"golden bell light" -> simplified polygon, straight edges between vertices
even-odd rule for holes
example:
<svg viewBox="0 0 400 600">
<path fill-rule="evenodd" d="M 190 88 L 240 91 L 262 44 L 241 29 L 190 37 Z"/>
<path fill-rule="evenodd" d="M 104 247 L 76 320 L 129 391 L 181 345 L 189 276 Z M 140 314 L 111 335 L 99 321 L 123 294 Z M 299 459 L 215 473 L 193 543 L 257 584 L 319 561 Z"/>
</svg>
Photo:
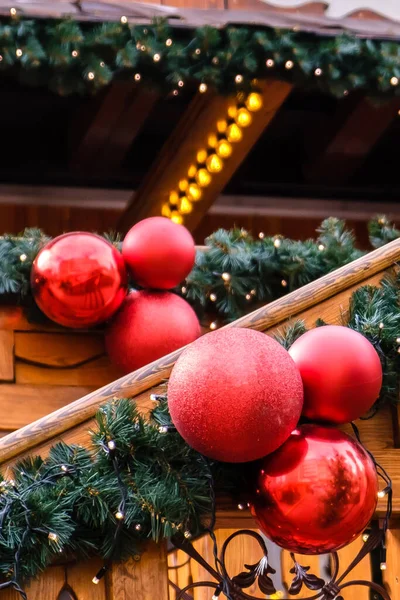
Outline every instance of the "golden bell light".
<svg viewBox="0 0 400 600">
<path fill-rule="evenodd" d="M 171 221 L 172 221 L 177 224 L 183 224 L 183 216 L 177 211 L 172 211 L 170 217 Z"/>
<path fill-rule="evenodd" d="M 235 143 L 241 141 L 243 134 L 240 128 L 236 123 L 233 123 L 228 126 L 226 133 L 227 140 L 232 143 Z"/>
<path fill-rule="evenodd" d="M 170 218 L 171 214 L 171 210 L 169 205 L 170 204 L 167 203 L 163 204 L 161 211 L 162 216 L 169 218 Z"/>
<path fill-rule="evenodd" d="M 196 175 L 196 180 L 198 184 L 201 188 L 204 188 L 211 184 L 212 177 L 211 175 L 206 168 L 202 168 L 200 169 L 199 169 Z"/>
<path fill-rule="evenodd" d="M 223 139 L 218 142 L 218 143 L 216 147 L 216 152 L 220 158 L 227 158 L 231 156 L 232 152 L 232 147 L 231 143 L 227 140 Z"/>
<path fill-rule="evenodd" d="M 200 187 L 197 183 L 193 182 L 190 182 L 189 185 L 187 192 L 188 195 L 192 201 L 198 201 L 200 200 L 202 196 L 202 192 Z"/>
<path fill-rule="evenodd" d="M 252 122 L 252 117 L 249 111 L 245 107 L 241 107 L 238 111 L 235 118 L 237 123 L 240 127 L 248 127 Z"/>
<path fill-rule="evenodd" d="M 205 163 L 208 155 L 207 150 L 203 149 L 202 149 L 197 152 L 197 162 L 201 164 Z"/>
<path fill-rule="evenodd" d="M 180 214 L 189 214 L 193 211 L 193 206 L 189 199 L 188 200 L 187 196 L 182 196 L 180 199 L 179 203 L 178 208 Z"/>
<path fill-rule="evenodd" d="M 258 93 L 254 92 L 250 94 L 249 95 L 245 102 L 247 109 L 252 112 L 255 112 L 261 109 L 263 104 L 263 100 L 261 95 Z"/>
<path fill-rule="evenodd" d="M 207 159 L 206 163 L 207 169 L 210 173 L 219 173 L 223 168 L 223 160 L 216 154 L 211 154 Z"/>
<path fill-rule="evenodd" d="M 169 197 L 169 202 L 170 204 L 177 205 L 179 201 L 179 194 L 175 191 L 171 191 Z"/>
</svg>

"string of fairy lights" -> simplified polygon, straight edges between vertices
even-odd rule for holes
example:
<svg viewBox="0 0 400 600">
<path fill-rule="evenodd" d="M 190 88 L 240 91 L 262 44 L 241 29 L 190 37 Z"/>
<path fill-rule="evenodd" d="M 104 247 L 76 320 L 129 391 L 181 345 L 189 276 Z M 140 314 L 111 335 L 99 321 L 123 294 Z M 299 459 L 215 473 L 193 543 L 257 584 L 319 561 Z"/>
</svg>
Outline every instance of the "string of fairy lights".
<svg viewBox="0 0 400 600">
<path fill-rule="evenodd" d="M 248 95 L 242 93 L 238 94 L 234 103 L 227 110 L 227 115 L 218 120 L 214 131 L 208 135 L 206 148 L 199 148 L 196 154 L 196 163 L 190 165 L 187 172 L 187 177 L 179 181 L 176 188 L 169 193 L 169 200 L 162 205 L 161 214 L 178 224 L 184 224 L 186 215 L 190 214 L 194 208 L 194 204 L 202 199 L 206 188 L 211 184 L 213 177 L 217 176 L 224 168 L 225 161 L 229 159 L 234 150 L 233 146 L 243 140 L 244 130 L 250 126 L 253 120 L 252 114 L 260 110 L 263 104 L 262 94 L 253 92 Z M 199 92 L 204 93 L 207 89 L 206 84 L 201 84 Z"/>
</svg>

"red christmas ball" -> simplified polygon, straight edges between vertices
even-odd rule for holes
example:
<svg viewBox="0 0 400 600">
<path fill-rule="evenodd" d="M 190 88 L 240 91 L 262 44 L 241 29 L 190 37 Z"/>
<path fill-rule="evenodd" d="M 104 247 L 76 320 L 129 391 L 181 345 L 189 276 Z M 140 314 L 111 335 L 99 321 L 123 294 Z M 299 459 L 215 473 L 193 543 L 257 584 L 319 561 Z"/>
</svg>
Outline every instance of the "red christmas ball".
<svg viewBox="0 0 400 600">
<path fill-rule="evenodd" d="M 112 362 L 125 373 L 130 373 L 143 366 L 148 364 L 193 341 L 200 335 L 200 326 L 196 314 L 188 303 L 178 296 L 169 292 L 137 291 L 129 294 L 121 308 L 109 325 L 105 337 L 107 351 Z"/>
<path fill-rule="evenodd" d="M 82 232 L 74 232 L 62 235 L 49 242 L 38 254 L 33 264 L 31 274 L 31 283 L 34 299 L 40 308 L 50 319 L 63 326 L 74 328 L 84 328 L 93 326 L 103 322 L 112 316 L 123 302 L 127 289 L 127 276 L 123 259 L 115 247 L 104 239 L 94 234 Z"/>
<path fill-rule="evenodd" d="M 141 287 L 157 289 L 172 289 L 184 280 L 193 267 L 195 259 L 195 247 L 193 238 L 186 228 L 163 217 L 151 217 L 138 223 L 130 229 L 123 242 L 122 251 L 123 257 L 135 280 Z"/>
<path fill-rule="evenodd" d="M 360 444 L 348 435 L 334 428 L 312 425 L 302 425 L 292 433 L 285 443 L 275 452 L 260 462 L 252 511 L 262 532 L 275 543 L 287 550 L 303 554 L 320 554 L 338 550 L 349 543 L 361 533 L 372 518 L 377 504 L 378 480 L 374 462 Z"/>
<path fill-rule="evenodd" d="M 173 368 L 168 387 L 168 403 L 173 422 L 179 432 L 189 445 L 202 454 L 221 461 L 232 462 L 246 462 L 260 458 L 273 451 L 283 443 L 297 424 L 302 409 L 303 393 L 301 378 L 293 361 L 286 350 L 270 337 L 257 331 L 238 328 L 229 328 L 207 334 L 185 349 Z"/>
<path fill-rule="evenodd" d="M 303 415 L 312 420 L 341 424 L 354 420 L 365 414 L 378 398 L 382 383 L 382 369 L 379 357 L 372 344 L 362 335 L 349 328 L 340 326 L 323 326 L 309 331 L 300 337 L 291 347 L 289 352 L 299 369 L 304 385 L 304 400 Z"/>
</svg>

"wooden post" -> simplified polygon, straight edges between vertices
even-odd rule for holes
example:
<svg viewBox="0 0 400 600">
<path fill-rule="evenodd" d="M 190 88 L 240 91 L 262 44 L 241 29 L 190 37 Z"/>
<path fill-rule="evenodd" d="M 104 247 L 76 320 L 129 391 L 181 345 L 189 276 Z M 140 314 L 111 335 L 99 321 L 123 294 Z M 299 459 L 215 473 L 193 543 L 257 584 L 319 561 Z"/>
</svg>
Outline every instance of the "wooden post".
<svg viewBox="0 0 400 600">
<path fill-rule="evenodd" d="M 124 563 L 113 565 L 107 576 L 106 588 L 108 592 L 106 596 L 107 600 L 168 600 L 168 569 L 166 545 L 161 542 L 157 544 L 149 542 L 139 560 L 131 559 Z"/>
<path fill-rule="evenodd" d="M 400 529 L 392 529 L 387 532 L 386 546 L 387 544 L 387 559 L 386 557 L 387 569 L 383 572 L 384 582 L 387 590 L 392 600 L 400 600 Z"/>
</svg>

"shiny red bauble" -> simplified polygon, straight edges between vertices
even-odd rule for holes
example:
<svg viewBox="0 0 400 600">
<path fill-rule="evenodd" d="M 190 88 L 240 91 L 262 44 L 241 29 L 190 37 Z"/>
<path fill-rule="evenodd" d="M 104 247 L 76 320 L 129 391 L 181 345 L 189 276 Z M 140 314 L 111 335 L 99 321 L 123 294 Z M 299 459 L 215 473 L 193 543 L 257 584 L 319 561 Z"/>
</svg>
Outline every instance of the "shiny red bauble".
<svg viewBox="0 0 400 600">
<path fill-rule="evenodd" d="M 303 415 L 312 420 L 340 424 L 352 421 L 364 415 L 378 398 L 382 383 L 382 369 L 379 357 L 372 344 L 362 335 L 347 327 L 337 326 L 324 326 L 310 330 L 300 337 L 291 347 L 289 352 L 299 369 L 304 385 L 304 402 Z"/>
<path fill-rule="evenodd" d="M 107 351 L 112 362 L 124 373 L 130 373 L 143 366 L 148 364 L 193 341 L 200 335 L 200 326 L 196 314 L 188 303 L 178 296 L 169 292 L 137 291 L 129 294 L 119 311 L 109 325 L 105 337 Z"/>
<path fill-rule="evenodd" d="M 31 285 L 34 298 L 40 309 L 52 320 L 61 325 L 72 328 L 87 328 L 103 322 L 112 316 L 123 302 L 127 289 L 127 274 L 122 256 L 113 245 L 97 235 L 83 232 L 75 232 L 62 235 L 49 242 L 38 254 L 33 264 L 31 274 Z"/>
<path fill-rule="evenodd" d="M 261 531 L 274 542 L 285 549 L 302 554 L 320 554 L 338 550 L 352 541 L 364 530 L 374 513 L 377 503 L 378 481 L 374 462 L 360 444 L 348 435 L 334 428 L 312 425 L 302 425 L 293 432 L 280 449 L 260 462 L 252 510 Z"/>
<path fill-rule="evenodd" d="M 195 259 L 195 247 L 193 238 L 186 228 L 163 217 L 151 217 L 140 222 L 132 227 L 125 237 L 122 248 L 123 257 L 134 279 L 140 287 L 158 289 L 172 289 L 181 283 L 190 272 L 193 267 Z"/>
<path fill-rule="evenodd" d="M 293 361 L 286 350 L 273 339 L 262 333 L 248 329 L 228 328 L 207 334 L 186 348 L 175 364 L 169 381 L 168 392 L 168 403 L 173 423 L 185 441 L 197 451 L 211 458 L 227 462 L 246 462 L 260 458 L 273 451 L 283 443 L 297 424 L 302 409 L 303 391 L 300 375 Z"/>
</svg>

